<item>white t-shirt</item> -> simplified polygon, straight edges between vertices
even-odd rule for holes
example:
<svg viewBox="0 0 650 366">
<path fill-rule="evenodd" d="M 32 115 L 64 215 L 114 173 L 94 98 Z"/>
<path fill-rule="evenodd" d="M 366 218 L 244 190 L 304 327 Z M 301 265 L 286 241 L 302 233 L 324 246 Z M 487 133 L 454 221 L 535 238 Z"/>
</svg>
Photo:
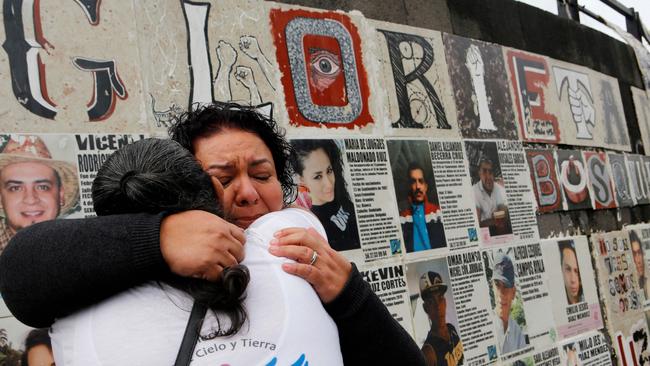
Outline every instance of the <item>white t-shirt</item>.
<svg viewBox="0 0 650 366">
<path fill-rule="evenodd" d="M 475 196 L 476 207 L 480 212 L 480 220 L 482 221 L 493 218 L 493 214 L 499 206 L 506 206 L 507 204 L 505 190 L 498 182 L 494 182 L 491 194 L 486 192 L 481 181 L 480 180 L 473 185 L 474 196 Z"/>
<path fill-rule="evenodd" d="M 288 227 L 313 227 L 325 237 L 324 229 L 318 220 L 310 213 L 300 209 L 287 209 L 262 216 L 246 230 L 245 259 L 242 263 L 248 267 L 251 275 L 244 303 L 249 319 L 235 336 L 219 337 L 204 341 L 199 340 L 193 354 L 192 365 L 231 366 L 271 365 L 284 366 L 308 363 L 314 366 L 343 365 L 336 325 L 326 312 L 313 288 L 303 279 L 285 273 L 280 266 L 288 259 L 273 256 L 268 251 L 269 242 L 277 230 Z M 52 343 L 56 364 L 69 366 L 112 365 L 173 365 L 177 355 L 194 300 L 184 292 L 156 282 L 150 282 L 119 294 L 98 304 L 56 321 L 51 330 Z M 209 334 L 216 319 L 209 310 L 201 334 Z"/>
</svg>

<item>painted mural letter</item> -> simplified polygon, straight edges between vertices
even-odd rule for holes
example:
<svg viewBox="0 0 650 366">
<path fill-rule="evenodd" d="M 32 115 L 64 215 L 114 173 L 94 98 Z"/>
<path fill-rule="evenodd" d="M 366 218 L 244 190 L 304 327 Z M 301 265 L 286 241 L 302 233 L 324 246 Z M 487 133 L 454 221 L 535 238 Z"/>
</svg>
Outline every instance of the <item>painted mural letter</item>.
<svg viewBox="0 0 650 366">
<path fill-rule="evenodd" d="M 74 0 L 83 10 L 88 20 L 91 25 L 97 25 L 99 22 L 99 12 L 101 0 Z"/>
<path fill-rule="evenodd" d="M 531 173 L 534 174 L 534 181 L 539 205 L 545 207 L 558 205 L 559 197 L 558 198 L 557 182 L 554 180 L 552 175 L 553 171 L 551 163 L 548 160 L 546 156 L 539 154 L 541 155 L 536 155 L 531 158 Z M 540 211 L 542 211 L 542 207 L 540 207 Z"/>
<path fill-rule="evenodd" d="M 566 201 L 569 210 L 592 208 L 592 204 L 588 184 L 588 173 L 580 151 L 574 150 L 558 150 L 557 153 L 558 164 L 560 171 L 559 175 Z"/>
<path fill-rule="evenodd" d="M 362 127 L 372 122 L 368 107 L 369 88 L 361 58 L 360 38 L 357 29 L 346 15 L 332 12 L 312 12 L 304 10 L 289 10 L 271 9 L 270 16 L 279 65 L 282 72 L 282 82 L 285 92 L 285 100 L 291 123 L 295 125 L 310 126 L 345 127 L 349 128 Z"/>
<path fill-rule="evenodd" d="M 45 67 L 40 58 L 39 49 L 47 50 L 54 47 L 43 37 L 41 26 L 38 1 L 30 0 L 4 0 L 3 5 L 3 17 L 6 38 L 3 46 L 8 56 L 13 93 L 20 104 L 32 113 L 44 118 L 53 119 L 57 113 L 56 104 L 48 97 L 45 75 Z M 26 29 L 34 30 L 34 34 L 25 34 Z M 27 27 L 24 22 L 28 22 Z"/>
<path fill-rule="evenodd" d="M 400 114 L 399 120 L 393 123 L 393 127 L 412 128 L 419 128 L 430 127 L 423 124 L 423 118 L 412 115 L 419 114 L 418 110 L 426 105 L 427 100 L 418 100 L 416 93 L 409 92 L 409 83 L 419 82 L 424 89 L 428 100 L 433 106 L 438 129 L 451 129 L 440 98 L 429 80 L 423 75 L 432 67 L 434 60 L 434 52 L 431 44 L 422 37 L 415 35 L 389 31 L 379 29 L 386 39 L 394 79 L 398 105 Z M 414 58 L 414 45 L 420 49 L 421 57 L 418 64 L 414 66 L 413 70 L 407 73 L 404 67 L 404 61 L 408 58 Z M 409 49 L 408 55 L 402 50 Z"/>
<path fill-rule="evenodd" d="M 643 164 L 639 155 L 627 155 L 627 166 L 631 183 L 632 191 L 636 200 L 637 204 L 646 204 L 650 202 L 650 200 L 647 183 L 647 179 L 644 173 Z"/>
<path fill-rule="evenodd" d="M 515 103 L 524 140 L 529 141 L 558 143 L 560 136 L 557 117 L 545 111 L 544 91 L 548 86 L 550 77 L 546 60 L 541 57 L 515 51 L 506 51 L 512 86 L 515 91 Z"/>
<path fill-rule="evenodd" d="M 588 127 L 589 125 L 593 128 L 595 125 L 595 115 L 594 102 L 592 94 L 588 75 L 586 74 L 558 67 L 553 68 L 558 94 L 561 99 L 566 85 L 571 114 L 577 130 L 576 134 L 576 138 L 581 139 L 593 139 L 592 133 Z"/>
<path fill-rule="evenodd" d="M 622 207 L 627 207 L 635 205 L 634 198 L 631 192 L 628 175 L 625 166 L 625 157 L 621 154 L 608 154 L 609 159 L 616 190 L 615 191 L 617 203 L 617 206 Z"/>
<path fill-rule="evenodd" d="M 627 128 L 624 117 L 616 100 L 612 84 L 608 81 L 602 79 L 601 84 L 601 97 L 603 102 L 604 114 L 603 118 L 607 132 L 605 135 L 605 142 L 610 144 L 625 145 L 629 145 L 629 138 L 627 132 Z M 620 93 L 617 89 L 616 93 Z"/>
<path fill-rule="evenodd" d="M 78 57 L 73 58 L 73 64 L 82 71 L 92 72 L 93 76 L 95 90 L 94 90 L 92 99 L 88 104 L 88 112 L 89 121 L 100 121 L 108 118 L 113 113 L 116 102 L 116 97 L 124 100 L 127 96 L 127 91 L 119 77 L 114 60 L 95 60 Z"/>
<path fill-rule="evenodd" d="M 610 173 L 607 168 L 606 161 L 606 156 L 604 153 L 588 152 L 584 152 L 585 159 L 587 164 L 590 184 L 592 191 L 595 209 L 612 208 L 616 207 L 612 185 L 612 179 Z"/>
<path fill-rule="evenodd" d="M 190 81 L 192 86 L 190 98 L 190 105 L 194 103 L 210 103 L 213 101 L 212 76 L 210 57 L 208 50 L 208 41 L 206 32 L 208 15 L 210 8 L 210 3 L 202 3 L 183 1 L 182 7 L 188 33 L 188 59 L 190 74 Z"/>
<path fill-rule="evenodd" d="M 497 129 L 494 124 L 488 104 L 485 80 L 485 72 L 484 63 L 479 48 L 473 44 L 467 49 L 466 57 L 466 61 L 465 65 L 470 75 L 475 94 L 477 98 L 478 112 L 480 123 L 478 127 L 481 130 L 485 130 L 496 131 Z"/>
</svg>

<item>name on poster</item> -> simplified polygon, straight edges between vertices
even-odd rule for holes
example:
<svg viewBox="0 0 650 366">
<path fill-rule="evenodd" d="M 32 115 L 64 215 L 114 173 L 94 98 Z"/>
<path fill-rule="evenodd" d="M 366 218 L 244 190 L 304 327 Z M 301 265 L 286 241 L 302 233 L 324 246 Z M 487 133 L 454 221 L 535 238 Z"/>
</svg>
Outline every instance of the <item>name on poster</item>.
<svg viewBox="0 0 650 366">
<path fill-rule="evenodd" d="M 583 302 L 578 304 L 567 306 L 566 311 L 567 316 L 567 320 L 570 322 L 590 317 L 589 306 L 586 302 Z"/>
<path fill-rule="evenodd" d="M 462 160 L 463 156 L 462 143 L 458 141 L 434 141 L 429 143 L 430 147 L 432 159 L 437 160 Z"/>
<path fill-rule="evenodd" d="M 393 266 L 389 267 L 385 267 L 374 270 L 365 271 L 361 271 L 364 280 L 370 284 L 373 291 L 389 290 L 406 287 L 406 283 L 404 280 L 404 270 L 403 266 Z"/>
<path fill-rule="evenodd" d="M 467 252 L 469 253 L 457 254 L 448 256 L 447 259 L 449 268 L 450 276 L 453 277 L 463 276 L 483 272 L 483 265 L 482 265 L 480 252 Z"/>
</svg>

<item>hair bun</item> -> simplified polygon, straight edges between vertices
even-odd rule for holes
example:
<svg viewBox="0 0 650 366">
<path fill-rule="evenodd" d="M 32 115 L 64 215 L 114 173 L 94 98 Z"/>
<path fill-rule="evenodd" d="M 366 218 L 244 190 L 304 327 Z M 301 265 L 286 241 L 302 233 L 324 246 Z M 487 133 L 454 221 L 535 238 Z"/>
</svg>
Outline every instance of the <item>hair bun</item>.
<svg viewBox="0 0 650 366">
<path fill-rule="evenodd" d="M 139 173 L 135 170 L 131 170 L 127 172 L 121 177 L 119 184 L 120 188 L 120 190 L 123 194 L 128 196 L 128 192 L 127 190 L 129 181 L 135 176 Z"/>
</svg>

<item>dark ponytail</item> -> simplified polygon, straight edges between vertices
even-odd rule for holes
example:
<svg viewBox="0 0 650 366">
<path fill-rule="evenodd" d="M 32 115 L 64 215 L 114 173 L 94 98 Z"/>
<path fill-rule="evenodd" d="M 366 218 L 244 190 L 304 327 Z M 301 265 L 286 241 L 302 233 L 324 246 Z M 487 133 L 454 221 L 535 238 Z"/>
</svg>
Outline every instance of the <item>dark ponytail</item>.
<svg viewBox="0 0 650 366">
<path fill-rule="evenodd" d="M 202 169 L 190 152 L 174 141 L 150 138 L 126 146 L 112 154 L 101 167 L 92 185 L 92 195 L 95 212 L 99 215 L 106 215 L 144 212 L 149 213 L 159 213 L 164 212 L 168 214 L 195 209 L 203 210 L 221 216 L 221 210 L 209 176 Z M 163 280 L 170 285 L 187 292 L 198 302 L 203 304 L 213 311 L 225 314 L 230 319 L 230 327 L 223 330 L 217 316 L 217 329 L 213 330 L 207 338 L 236 334 L 245 322 L 247 317 L 242 301 L 250 278 L 248 270 L 243 264 L 228 268 L 225 268 L 219 281 L 211 282 L 201 279 L 180 277 L 170 273 Z"/>
</svg>

